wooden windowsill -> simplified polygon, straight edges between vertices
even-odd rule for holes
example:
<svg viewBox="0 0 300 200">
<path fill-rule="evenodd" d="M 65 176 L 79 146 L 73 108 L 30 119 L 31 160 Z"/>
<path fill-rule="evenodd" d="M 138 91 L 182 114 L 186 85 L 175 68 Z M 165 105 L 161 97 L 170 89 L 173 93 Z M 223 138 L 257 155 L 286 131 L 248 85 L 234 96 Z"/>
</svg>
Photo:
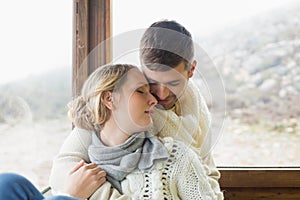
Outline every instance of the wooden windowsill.
<svg viewBox="0 0 300 200">
<path fill-rule="evenodd" d="M 221 187 L 254 187 L 259 188 L 264 187 L 262 188 L 272 187 L 272 188 L 276 187 L 280 188 L 281 187 L 296 187 L 300 188 L 300 168 L 298 167 L 277 168 L 273 167 L 261 167 L 263 168 L 257 167 L 245 167 L 241 168 L 237 167 L 236 168 L 232 167 L 220 167 L 219 170 L 221 174 L 220 183 Z"/>
<path fill-rule="evenodd" d="M 234 167 L 225 167 L 227 168 L 218 167 L 221 174 L 220 182 L 221 190 L 223 191 L 225 200 L 267 200 L 271 199 L 282 200 L 300 200 L 300 168 L 296 168 L 289 167 L 285 168 L 265 167 L 240 167 L 242 168 Z"/>
</svg>

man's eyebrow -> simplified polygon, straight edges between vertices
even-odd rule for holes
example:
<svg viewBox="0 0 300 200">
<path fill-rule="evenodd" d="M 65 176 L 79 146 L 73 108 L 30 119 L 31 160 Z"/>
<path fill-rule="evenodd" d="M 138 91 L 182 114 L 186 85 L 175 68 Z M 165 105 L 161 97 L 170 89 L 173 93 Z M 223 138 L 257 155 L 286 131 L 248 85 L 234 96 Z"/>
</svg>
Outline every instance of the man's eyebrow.
<svg viewBox="0 0 300 200">
<path fill-rule="evenodd" d="M 146 77 L 146 78 L 148 82 L 152 82 L 153 84 L 153 82 L 157 83 L 159 82 L 148 77 Z"/>
<path fill-rule="evenodd" d="M 179 80 L 174 80 L 167 82 L 168 83 L 176 83 L 181 81 Z"/>
</svg>

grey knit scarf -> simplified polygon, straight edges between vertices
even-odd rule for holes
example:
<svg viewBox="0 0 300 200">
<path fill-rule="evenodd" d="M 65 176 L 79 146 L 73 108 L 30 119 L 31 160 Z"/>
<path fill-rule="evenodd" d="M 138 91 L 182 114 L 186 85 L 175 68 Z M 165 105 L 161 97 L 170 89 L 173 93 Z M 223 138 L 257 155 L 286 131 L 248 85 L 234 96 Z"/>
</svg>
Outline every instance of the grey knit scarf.
<svg viewBox="0 0 300 200">
<path fill-rule="evenodd" d="M 122 193 L 121 185 L 121 181 L 130 173 L 135 169 L 139 169 L 143 171 L 149 171 L 156 161 L 163 161 L 167 159 L 169 155 L 165 147 L 156 137 L 151 134 L 147 132 L 141 132 L 133 135 L 124 143 L 113 147 L 109 147 L 104 145 L 95 133 L 93 133 L 92 138 L 92 144 L 88 147 L 88 152 L 90 160 L 96 164 L 101 168 L 106 171 L 107 176 L 107 180 L 117 189 Z"/>
</svg>

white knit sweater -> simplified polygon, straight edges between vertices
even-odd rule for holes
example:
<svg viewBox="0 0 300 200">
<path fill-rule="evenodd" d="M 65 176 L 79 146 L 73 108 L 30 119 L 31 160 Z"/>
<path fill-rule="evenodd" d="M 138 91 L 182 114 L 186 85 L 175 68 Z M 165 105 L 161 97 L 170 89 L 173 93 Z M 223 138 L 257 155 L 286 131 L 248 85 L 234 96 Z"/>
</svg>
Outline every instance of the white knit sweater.
<svg viewBox="0 0 300 200">
<path fill-rule="evenodd" d="M 196 143 L 201 144 L 206 133 L 210 125 L 210 115 L 206 105 L 199 91 L 190 82 L 188 87 L 181 99 L 179 108 L 177 104 L 177 115 L 172 110 L 162 111 L 154 115 L 154 127 L 161 127 L 163 121 L 165 126 L 156 130 L 152 130 L 154 134 L 158 131 L 158 136 L 164 137 L 171 136 L 171 137 L 184 142 L 188 145 L 192 145 L 192 147 L 199 147 Z M 55 193 L 63 190 L 65 179 L 70 170 L 82 159 L 88 162 L 90 162 L 87 149 L 91 142 L 91 134 L 90 132 L 75 128 L 65 141 L 54 161 L 50 176 L 50 185 Z M 220 178 L 220 174 L 216 168 L 210 152 L 206 156 L 201 156 L 197 148 L 195 150 L 201 160 L 202 159 L 208 175 L 208 181 L 217 197 L 216 199 L 224 199 L 218 183 L 218 179 Z M 116 197 L 123 199 L 128 197 L 120 197 L 116 190 L 110 191 L 110 183 L 106 183 L 95 192 L 91 199 L 93 200 L 110 199 L 116 199 Z M 163 114 L 160 116 L 156 115 L 158 114 Z"/>
<path fill-rule="evenodd" d="M 206 168 L 198 158 L 196 154 L 182 142 L 176 141 L 169 137 L 167 137 L 162 139 L 169 152 L 170 156 L 168 160 L 164 162 L 157 163 L 149 173 L 144 173 L 138 170 L 128 175 L 122 183 L 122 191 L 128 196 L 133 199 L 153 199 L 157 200 L 159 199 L 174 200 L 179 199 L 186 200 L 205 199 L 203 200 L 217 199 L 217 196 L 209 183 Z"/>
<path fill-rule="evenodd" d="M 146 173 L 136 170 L 129 174 L 123 182 L 122 180 L 122 189 L 125 195 L 121 195 L 112 189 L 110 183 L 106 183 L 97 193 L 93 195 L 92 199 L 99 199 L 103 200 L 110 199 L 132 199 L 136 200 L 145 199 L 161 200 L 159 199 L 172 200 L 207 200 L 218 199 L 217 194 L 215 194 L 208 180 L 207 171 L 207 167 L 200 161 L 195 153 L 182 142 L 176 141 L 169 137 L 163 138 L 163 142 L 170 154 L 169 160 L 155 164 L 151 171 Z M 113 196 L 106 195 L 110 193 L 114 193 Z"/>
</svg>

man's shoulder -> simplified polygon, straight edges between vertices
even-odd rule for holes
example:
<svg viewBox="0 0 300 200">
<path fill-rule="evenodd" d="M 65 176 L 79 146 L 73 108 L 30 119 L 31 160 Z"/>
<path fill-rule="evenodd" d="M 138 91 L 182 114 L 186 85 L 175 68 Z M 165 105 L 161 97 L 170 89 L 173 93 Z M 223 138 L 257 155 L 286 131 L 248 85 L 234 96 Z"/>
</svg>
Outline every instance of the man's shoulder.
<svg viewBox="0 0 300 200">
<path fill-rule="evenodd" d="M 76 127 L 72 130 L 72 131 L 70 135 L 68 137 L 69 140 L 73 140 L 74 142 L 74 140 L 78 141 L 83 144 L 90 144 L 92 140 L 92 137 L 93 131 L 88 131 L 90 130 L 83 129 Z"/>
<path fill-rule="evenodd" d="M 72 130 L 72 132 L 82 134 L 91 134 L 94 132 L 92 131 L 77 127 L 73 127 L 75 128 Z"/>
</svg>

